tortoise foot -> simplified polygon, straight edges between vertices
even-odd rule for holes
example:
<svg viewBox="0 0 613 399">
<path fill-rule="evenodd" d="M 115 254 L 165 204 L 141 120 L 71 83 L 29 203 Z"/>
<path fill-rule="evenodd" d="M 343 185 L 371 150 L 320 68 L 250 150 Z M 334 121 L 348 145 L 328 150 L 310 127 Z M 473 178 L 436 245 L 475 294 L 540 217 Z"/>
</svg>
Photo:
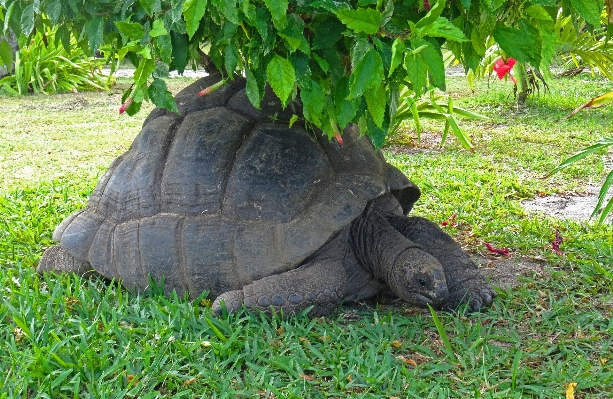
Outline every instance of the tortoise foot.
<svg viewBox="0 0 613 399">
<path fill-rule="evenodd" d="M 244 294 L 242 290 L 235 290 L 226 292 L 217 297 L 212 305 L 212 309 L 215 314 L 221 315 L 222 311 L 222 302 L 223 302 L 228 313 L 232 313 L 238 311 L 243 304 L 244 298 Z"/>
<path fill-rule="evenodd" d="M 36 270 L 38 273 L 42 273 L 51 271 L 59 273 L 63 273 L 72 272 L 78 275 L 85 276 L 93 272 L 89 263 L 78 259 L 73 256 L 64 248 L 60 245 L 56 245 L 45 250 Z"/>
</svg>

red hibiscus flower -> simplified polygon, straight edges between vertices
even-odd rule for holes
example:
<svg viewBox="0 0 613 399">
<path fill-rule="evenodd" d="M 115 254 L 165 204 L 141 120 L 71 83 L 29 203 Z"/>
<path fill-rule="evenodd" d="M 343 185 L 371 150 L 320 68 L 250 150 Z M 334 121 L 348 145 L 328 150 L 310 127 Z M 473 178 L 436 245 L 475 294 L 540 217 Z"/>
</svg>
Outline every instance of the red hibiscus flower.
<svg viewBox="0 0 613 399">
<path fill-rule="evenodd" d="M 499 58 L 494 64 L 493 69 L 496 73 L 499 79 L 502 80 L 508 73 L 510 78 L 514 84 L 518 81 L 509 73 L 513 67 L 516 63 L 516 60 L 512 58 L 508 58 L 506 63 L 503 58 Z"/>
</svg>

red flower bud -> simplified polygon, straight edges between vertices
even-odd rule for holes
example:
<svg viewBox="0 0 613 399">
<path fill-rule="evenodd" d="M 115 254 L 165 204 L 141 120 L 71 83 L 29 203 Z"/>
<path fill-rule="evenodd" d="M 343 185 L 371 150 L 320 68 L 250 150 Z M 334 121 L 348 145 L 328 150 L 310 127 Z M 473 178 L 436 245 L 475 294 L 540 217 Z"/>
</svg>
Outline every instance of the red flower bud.
<svg viewBox="0 0 613 399">
<path fill-rule="evenodd" d="M 342 137 L 338 131 L 335 131 L 334 134 L 335 138 L 341 147 L 343 145 L 343 141 Z"/>
<path fill-rule="evenodd" d="M 119 110 L 119 114 L 121 114 L 125 112 L 127 108 L 129 108 L 132 103 L 133 103 L 133 99 L 132 97 L 128 97 L 124 103 L 122 105 Z"/>
<path fill-rule="evenodd" d="M 424 8 L 426 11 L 430 11 L 431 7 L 430 2 L 429 4 L 429 0 L 424 0 Z"/>
<path fill-rule="evenodd" d="M 205 96 L 218 89 L 222 86 L 223 86 L 225 82 L 226 81 L 222 80 L 204 89 L 198 93 L 198 96 L 201 97 Z"/>
</svg>

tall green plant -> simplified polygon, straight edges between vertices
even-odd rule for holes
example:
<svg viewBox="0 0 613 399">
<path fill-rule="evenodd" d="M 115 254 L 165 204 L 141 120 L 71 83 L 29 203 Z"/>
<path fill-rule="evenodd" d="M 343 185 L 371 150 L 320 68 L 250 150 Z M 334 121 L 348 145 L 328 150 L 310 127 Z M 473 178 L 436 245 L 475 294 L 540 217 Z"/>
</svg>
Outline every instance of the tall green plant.
<svg viewBox="0 0 613 399">
<path fill-rule="evenodd" d="M 108 79 L 102 75 L 100 69 L 102 60 L 86 56 L 83 50 L 76 46 L 76 40 L 71 40 L 70 49 L 66 50 L 62 45 L 58 45 L 55 40 L 56 32 L 55 28 L 38 32 L 30 39 L 22 37 L 20 48 L 15 54 L 13 73 L 0 79 L 0 86 L 9 93 L 21 95 L 29 93 L 42 93 L 75 91 L 96 89 L 101 90 L 108 89 Z"/>
<path fill-rule="evenodd" d="M 613 197 L 607 200 L 607 196 L 613 184 L 613 170 L 611 170 L 606 177 L 599 192 L 597 203 L 591 215 L 591 219 L 599 214 L 598 223 L 602 223 L 613 210 Z M 613 137 L 608 137 L 600 140 L 595 144 L 583 149 L 576 154 L 562 162 L 550 172 L 550 176 L 580 160 L 591 154 L 598 152 L 613 146 Z M 596 97 L 588 102 L 575 109 L 568 117 L 572 117 L 580 111 L 584 109 L 598 108 L 608 105 L 613 104 L 613 91 Z"/>
</svg>

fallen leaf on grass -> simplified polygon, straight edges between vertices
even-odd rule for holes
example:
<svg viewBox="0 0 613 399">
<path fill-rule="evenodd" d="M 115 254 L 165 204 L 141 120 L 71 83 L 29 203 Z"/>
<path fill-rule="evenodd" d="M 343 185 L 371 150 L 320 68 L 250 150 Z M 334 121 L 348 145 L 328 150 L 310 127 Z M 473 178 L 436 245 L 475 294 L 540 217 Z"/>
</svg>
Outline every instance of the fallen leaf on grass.
<svg viewBox="0 0 613 399">
<path fill-rule="evenodd" d="M 315 381 L 317 380 L 313 377 L 307 374 L 299 374 L 299 376 L 306 380 L 311 381 Z"/>
<path fill-rule="evenodd" d="M 555 252 L 558 256 L 562 256 L 563 252 L 560 250 L 560 246 L 564 240 L 559 231 L 559 230 L 556 229 L 555 234 L 555 238 L 552 242 L 551 247 L 553 252 Z"/>
<path fill-rule="evenodd" d="M 196 379 L 198 378 L 191 378 L 187 380 L 185 380 L 183 385 L 186 386 L 190 385 L 198 380 Z"/>
<path fill-rule="evenodd" d="M 396 357 L 396 358 L 409 365 L 413 367 L 417 367 L 417 363 L 412 359 L 407 358 L 404 356 L 400 355 Z"/>
<path fill-rule="evenodd" d="M 566 391 L 566 399 L 575 399 L 575 395 L 574 394 L 575 388 L 577 385 L 577 383 L 572 382 L 570 383 L 569 383 L 567 388 Z"/>
<path fill-rule="evenodd" d="M 506 248 L 497 248 L 492 245 L 492 244 L 485 242 L 484 244 L 490 252 L 491 252 L 498 255 L 509 256 L 511 255 L 509 250 Z"/>
<path fill-rule="evenodd" d="M 395 348 L 400 348 L 402 347 L 402 343 L 397 340 L 395 340 L 391 342 L 391 346 Z"/>
<path fill-rule="evenodd" d="M 15 341 L 16 343 L 20 343 L 25 338 L 25 334 L 21 328 L 15 326 L 13 334 L 14 332 Z"/>
<path fill-rule="evenodd" d="M 455 221 L 457 214 L 458 213 L 454 213 L 447 219 L 445 220 L 440 224 L 444 227 L 450 226 L 453 227 L 457 227 L 458 225 L 456 221 Z"/>
</svg>

